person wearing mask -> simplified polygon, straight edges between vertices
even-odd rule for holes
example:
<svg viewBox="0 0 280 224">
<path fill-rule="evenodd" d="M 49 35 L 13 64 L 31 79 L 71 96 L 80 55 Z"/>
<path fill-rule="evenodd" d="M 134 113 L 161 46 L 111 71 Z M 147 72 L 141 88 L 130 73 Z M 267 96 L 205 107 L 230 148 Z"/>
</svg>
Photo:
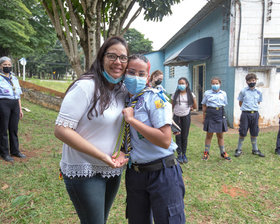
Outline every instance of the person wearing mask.
<svg viewBox="0 0 280 224">
<path fill-rule="evenodd" d="M 102 224 L 106 223 L 110 209 L 118 190 L 124 165 L 126 164 L 127 160 L 124 153 L 120 152 L 119 156 L 112 155 L 118 144 L 118 140 L 119 132 L 123 118 L 122 113 L 127 92 L 122 84 L 123 76 L 127 67 L 128 55 L 128 47 L 126 42 L 123 38 L 115 36 L 108 39 L 104 42 L 97 54 L 97 56 L 89 71 L 84 74 L 70 85 L 63 101 L 56 122 L 54 135 L 63 142 L 63 149 L 60 167 L 67 191 L 79 217 L 81 223 L 87 223 Z"/>
<path fill-rule="evenodd" d="M 157 89 L 146 87 L 149 74 L 150 65 L 148 59 L 143 55 L 133 55 L 129 57 L 127 70 L 124 81 L 129 93 L 131 97 L 128 101 L 128 107 L 123 110 L 125 120 L 130 126 L 130 135 L 127 142 L 127 148 L 130 160 L 126 170 L 127 216 L 129 224 L 181 224 L 185 223 L 184 206 L 184 196 L 185 190 L 181 168 L 174 155 L 177 146 L 172 140 L 171 123 L 172 125 L 172 111 L 171 104 L 161 98 Z"/>
<path fill-rule="evenodd" d="M 243 142 L 246 136 L 249 128 L 250 130 L 252 149 L 252 154 L 261 157 L 266 157 L 258 148 L 257 143 L 257 138 L 259 131 L 259 127 L 258 123 L 259 119 L 259 115 L 258 111 L 260 102 L 262 102 L 262 92 L 255 88 L 257 80 L 257 76 L 253 73 L 248 73 L 245 78 L 248 86 L 241 90 L 238 97 L 239 103 L 240 108 L 242 112 L 240 117 L 239 134 L 239 139 L 237 148 L 235 152 L 235 157 L 239 157 L 242 153 L 242 148 Z"/>
<path fill-rule="evenodd" d="M 211 80 L 211 90 L 205 91 L 204 96 L 202 101 L 203 119 L 203 123 L 204 125 L 203 130 L 206 131 L 205 146 L 204 154 L 202 160 L 209 160 L 209 155 L 210 147 L 213 135 L 213 133 L 216 133 L 217 138 L 220 151 L 220 154 L 222 158 L 230 161 L 231 159 L 225 151 L 223 133 L 228 130 L 227 123 L 223 107 L 227 105 L 227 96 L 226 92 L 220 89 L 221 85 L 221 80 L 217 77 L 213 77 Z"/>
<path fill-rule="evenodd" d="M 179 163 L 187 163 L 188 161 L 186 154 L 188 143 L 188 138 L 191 121 L 191 110 L 197 108 L 197 104 L 195 95 L 191 92 L 189 85 L 189 83 L 187 79 L 183 77 L 182 77 L 178 80 L 178 84 L 176 92 L 172 95 L 172 101 L 173 115 L 174 113 L 173 119 L 175 123 L 179 126 L 181 130 L 180 134 L 175 136 L 177 147 L 178 145 L 177 152 L 178 156 L 177 159 Z"/>
<path fill-rule="evenodd" d="M 0 58 L 0 155 L 5 161 L 12 162 L 15 160 L 11 157 L 13 156 L 21 158 L 27 158 L 24 154 L 20 152 L 19 148 L 18 131 L 18 125 L 19 121 L 23 116 L 21 105 L 20 95 L 23 94 L 18 80 L 12 72 L 12 60 L 8 57 L 5 56 Z"/>
<path fill-rule="evenodd" d="M 163 73 L 159 70 L 154 71 L 151 75 L 149 80 L 149 84 L 151 87 L 156 88 L 163 91 L 163 92 L 167 92 L 166 91 L 161 84 L 162 84 L 163 78 L 164 78 Z"/>
</svg>

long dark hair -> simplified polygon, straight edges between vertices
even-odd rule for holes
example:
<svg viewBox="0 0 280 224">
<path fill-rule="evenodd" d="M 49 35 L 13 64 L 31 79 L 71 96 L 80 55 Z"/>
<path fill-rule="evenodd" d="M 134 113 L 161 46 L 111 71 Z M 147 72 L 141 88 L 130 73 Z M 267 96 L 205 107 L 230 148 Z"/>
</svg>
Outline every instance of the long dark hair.
<svg viewBox="0 0 280 224">
<path fill-rule="evenodd" d="M 88 119 L 91 119 L 93 110 L 97 118 L 99 116 L 97 115 L 102 115 L 106 109 L 108 109 L 112 99 L 112 95 L 110 90 L 109 88 L 110 84 L 105 78 L 102 73 L 103 73 L 104 69 L 103 60 L 108 48 L 116 44 L 121 44 L 125 47 L 127 51 L 127 56 L 129 53 L 128 46 L 124 38 L 118 36 L 114 36 L 112 37 L 107 39 L 103 44 L 99 50 L 97 54 L 97 56 L 92 65 L 90 69 L 79 78 L 72 83 L 65 92 L 67 93 L 69 89 L 73 86 L 74 83 L 80 80 L 89 79 L 94 79 L 95 81 L 95 88 L 93 96 L 93 104 L 88 113 Z M 121 88 L 122 84 L 122 82 L 115 85 L 119 86 L 117 88 L 118 91 Z M 97 111 L 96 105 L 99 100 L 99 111 Z"/>
<path fill-rule="evenodd" d="M 193 96 L 191 91 L 189 87 L 189 83 L 187 79 L 184 77 L 182 77 L 178 79 L 178 83 L 180 80 L 184 80 L 187 85 L 186 90 L 188 102 L 188 106 L 191 107 L 194 103 Z M 172 103 L 172 108 L 174 108 L 176 103 L 176 99 L 177 99 L 180 93 L 180 91 L 181 90 L 177 89 L 174 95 Z M 180 97 L 179 99 L 179 105 L 180 103 Z"/>
</svg>

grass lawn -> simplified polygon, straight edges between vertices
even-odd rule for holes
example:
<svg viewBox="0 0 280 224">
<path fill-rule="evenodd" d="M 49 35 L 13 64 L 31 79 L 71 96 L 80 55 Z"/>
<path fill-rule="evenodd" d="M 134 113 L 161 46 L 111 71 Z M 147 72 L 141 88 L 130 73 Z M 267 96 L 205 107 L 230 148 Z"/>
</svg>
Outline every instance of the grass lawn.
<svg viewBox="0 0 280 224">
<path fill-rule="evenodd" d="M 34 84 L 48 88 L 64 93 L 68 87 L 73 81 L 67 80 L 53 80 L 35 79 L 27 79 L 25 80 Z"/>
<path fill-rule="evenodd" d="M 279 223 L 280 217 L 280 184 L 279 177 L 280 157 L 274 154 L 276 131 L 261 133 L 258 139 L 259 148 L 267 155 L 264 159 L 252 155 L 249 137 L 245 139 L 243 150 L 244 154 L 238 159 L 233 156 L 238 139 L 238 134 L 225 134 L 225 143 L 227 151 L 233 158 L 231 163 L 220 158 L 218 147 L 215 138 L 210 149 L 210 157 L 208 161 L 201 161 L 203 151 L 205 132 L 193 125 L 190 130 L 188 155 L 189 163 L 182 166 L 184 182 L 186 187 L 185 204 L 185 210 L 187 223 Z M 62 143 L 54 137 L 53 132 L 57 112 L 49 110 L 22 100 L 22 106 L 31 109 L 30 113 L 25 112 L 24 117 L 20 122 L 19 129 L 20 147 L 28 158 L 24 160 L 17 159 L 13 165 L 0 159 L 0 223 L 75 223 L 79 222 L 77 216 L 68 196 L 63 182 L 58 179 L 58 173 Z M 125 194 L 124 181 L 122 181 L 119 192 L 109 216 L 108 224 L 120 224 L 127 223 L 125 217 Z"/>
</svg>

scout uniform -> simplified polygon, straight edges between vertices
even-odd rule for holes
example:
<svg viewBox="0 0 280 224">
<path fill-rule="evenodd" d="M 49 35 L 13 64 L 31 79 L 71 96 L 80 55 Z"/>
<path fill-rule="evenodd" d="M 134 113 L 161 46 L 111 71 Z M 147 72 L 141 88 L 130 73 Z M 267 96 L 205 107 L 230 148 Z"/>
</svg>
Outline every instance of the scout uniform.
<svg viewBox="0 0 280 224">
<path fill-rule="evenodd" d="M 255 89 L 250 89 L 249 87 L 245 87 L 239 94 L 238 99 L 240 101 L 242 101 L 241 111 L 242 111 L 240 119 L 240 123 L 239 134 L 240 136 L 245 137 L 247 134 L 249 128 L 250 130 L 250 135 L 253 136 L 258 136 L 259 130 L 258 122 L 259 118 L 259 114 L 258 111 L 259 107 L 259 103 L 262 102 L 262 94 L 258 89 L 254 88 Z"/>
<path fill-rule="evenodd" d="M 130 152 L 130 161 L 126 173 L 127 205 L 127 216 L 129 223 L 138 224 L 153 224 L 153 217 L 156 224 L 181 224 L 185 223 L 184 206 L 184 197 L 185 189 L 182 177 L 182 173 L 180 165 L 176 161 L 174 155 L 177 145 L 172 141 L 168 149 L 165 149 L 153 144 L 147 140 L 131 126 L 131 143 L 132 149 Z M 134 117 L 138 120 L 147 125 L 156 128 L 160 128 L 167 124 L 172 124 L 172 109 L 170 103 L 164 101 L 156 89 L 150 89 L 145 91 L 143 95 L 132 97 L 128 106 L 137 98 L 137 102 L 134 108 Z"/>
<path fill-rule="evenodd" d="M 204 95 L 203 99 L 201 103 L 205 105 L 206 105 L 207 109 L 206 110 L 206 115 L 204 123 L 204 127 L 203 130 L 210 133 L 220 133 L 225 132 L 228 130 L 227 125 L 227 123 L 224 112 L 224 106 L 227 105 L 227 95 L 225 91 L 219 90 L 220 91 L 216 92 L 213 90 L 207 90 Z"/>
<path fill-rule="evenodd" d="M 18 124 L 20 115 L 19 100 L 22 93 L 18 80 L 11 72 L 8 78 L 0 72 L 0 154 L 3 158 L 9 154 L 8 145 L 8 137 L 7 132 L 9 129 L 10 153 L 11 155 L 15 155 L 19 154 L 19 147 L 17 131 L 18 131 Z"/>
</svg>

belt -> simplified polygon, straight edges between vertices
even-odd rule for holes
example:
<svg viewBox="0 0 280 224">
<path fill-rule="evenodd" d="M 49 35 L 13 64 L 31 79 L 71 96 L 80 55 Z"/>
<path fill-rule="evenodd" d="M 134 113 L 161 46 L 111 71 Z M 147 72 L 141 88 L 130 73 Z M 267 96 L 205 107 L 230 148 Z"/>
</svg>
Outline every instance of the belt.
<svg viewBox="0 0 280 224">
<path fill-rule="evenodd" d="M 259 111 L 242 111 L 245 113 L 253 113 L 251 114 L 256 113 Z"/>
<path fill-rule="evenodd" d="M 151 163 L 141 164 L 131 164 L 131 168 L 137 172 L 146 172 L 157 171 L 163 169 L 164 167 L 168 168 L 173 166 L 177 164 L 176 158 L 175 158 L 174 154 L 171 155 L 166 157 L 155 161 L 149 162 Z M 165 162 L 165 166 L 164 164 Z"/>
<path fill-rule="evenodd" d="M 223 107 L 212 107 L 208 106 L 207 108 L 218 110 L 223 109 Z"/>
</svg>

